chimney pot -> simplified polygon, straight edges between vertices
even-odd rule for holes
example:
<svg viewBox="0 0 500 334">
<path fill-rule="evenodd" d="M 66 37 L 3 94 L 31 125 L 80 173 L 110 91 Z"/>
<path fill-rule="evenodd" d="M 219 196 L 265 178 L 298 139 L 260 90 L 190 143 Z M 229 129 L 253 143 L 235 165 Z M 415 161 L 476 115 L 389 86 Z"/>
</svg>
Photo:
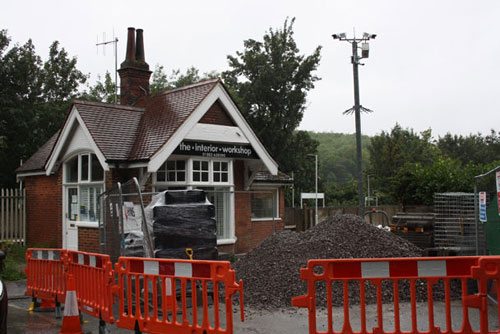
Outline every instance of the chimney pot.
<svg viewBox="0 0 500 334">
<path fill-rule="evenodd" d="M 145 63 L 144 43 L 143 38 L 143 29 L 137 29 L 136 32 L 136 37 L 137 35 L 136 42 L 136 60 L 141 63 Z"/>
<path fill-rule="evenodd" d="M 136 60 L 135 51 L 136 48 L 135 43 L 135 28 L 129 26 L 128 31 L 127 45 L 126 58 L 126 62 L 132 61 L 132 62 Z"/>
</svg>

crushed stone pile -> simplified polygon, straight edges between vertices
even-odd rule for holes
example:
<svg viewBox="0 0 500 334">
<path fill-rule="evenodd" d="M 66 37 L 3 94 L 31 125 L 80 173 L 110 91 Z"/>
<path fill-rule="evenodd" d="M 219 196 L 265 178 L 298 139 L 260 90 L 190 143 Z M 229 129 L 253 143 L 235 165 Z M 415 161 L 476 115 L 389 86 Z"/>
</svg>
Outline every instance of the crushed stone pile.
<svg viewBox="0 0 500 334">
<path fill-rule="evenodd" d="M 352 215 L 337 215 L 328 218 L 308 231 L 299 233 L 287 231 L 277 233 L 268 238 L 237 262 L 234 266 L 237 276 L 244 280 L 244 287 L 245 303 L 257 309 L 270 310 L 291 306 L 291 298 L 302 295 L 307 293 L 307 287 L 304 281 L 300 281 L 300 268 L 304 268 L 309 259 L 370 258 L 409 257 L 418 257 L 422 255 L 422 250 L 411 243 L 387 231 L 368 224 L 358 216 Z M 334 305 L 343 305 L 342 282 L 334 282 L 332 286 Z M 349 303 L 354 304 L 359 303 L 359 282 L 349 282 Z M 323 282 L 317 286 L 316 298 L 319 306 L 326 306 L 326 286 Z M 427 283 L 417 280 L 416 286 L 417 300 L 421 301 L 427 299 Z M 399 281 L 400 300 L 410 300 L 410 286 L 408 281 Z M 383 302 L 392 302 L 392 281 L 383 281 Z M 377 299 L 375 287 L 366 281 L 366 303 L 376 303 Z M 438 284 L 433 288 L 436 299 L 443 295 L 444 288 Z"/>
</svg>

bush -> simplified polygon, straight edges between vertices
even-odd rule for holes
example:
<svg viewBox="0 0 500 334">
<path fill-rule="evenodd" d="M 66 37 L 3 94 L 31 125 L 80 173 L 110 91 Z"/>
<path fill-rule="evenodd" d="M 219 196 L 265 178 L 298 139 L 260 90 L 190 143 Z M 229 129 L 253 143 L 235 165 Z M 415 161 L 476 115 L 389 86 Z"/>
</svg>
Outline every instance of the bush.
<svg viewBox="0 0 500 334">
<path fill-rule="evenodd" d="M 17 244 L 13 243 L 4 243 L 0 244 L 0 248 L 6 253 L 6 257 L 3 263 L 3 268 L 1 268 L 0 275 L 4 281 L 12 281 L 24 279 L 26 278 L 24 271 L 24 269 L 26 262 L 25 260 L 26 248 Z"/>
</svg>

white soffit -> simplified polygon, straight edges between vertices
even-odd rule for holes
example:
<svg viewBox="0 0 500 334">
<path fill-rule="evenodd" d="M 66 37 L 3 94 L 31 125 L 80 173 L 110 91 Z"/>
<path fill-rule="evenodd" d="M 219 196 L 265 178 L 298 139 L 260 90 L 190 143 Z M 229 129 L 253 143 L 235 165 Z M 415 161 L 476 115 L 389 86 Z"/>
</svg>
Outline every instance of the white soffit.
<svg viewBox="0 0 500 334">
<path fill-rule="evenodd" d="M 189 135 L 193 129 L 196 134 L 195 128 L 202 117 L 218 99 L 236 124 L 238 128 L 254 149 L 256 153 L 262 161 L 268 171 L 273 175 L 277 175 L 278 171 L 278 165 L 272 158 L 262 144 L 239 111 L 234 103 L 220 82 L 205 98 L 186 120 L 177 130 L 162 148 L 155 153 L 148 164 L 148 172 L 156 172 L 159 168 L 173 152 L 182 141 Z"/>
<path fill-rule="evenodd" d="M 192 129 L 185 137 L 186 140 L 195 140 L 219 142 L 223 142 L 245 144 L 250 143 L 243 133 L 238 127 L 198 123 Z"/>
<path fill-rule="evenodd" d="M 105 171 L 109 171 L 109 167 L 104 156 L 97 146 L 86 126 L 78 112 L 77 108 L 74 106 L 71 111 L 46 165 L 46 175 L 49 175 L 53 173 L 57 162 L 62 156 L 72 152 L 73 151 L 80 151 L 84 149 L 92 151 L 97 157 Z M 76 131 L 71 131 L 76 124 Z"/>
</svg>

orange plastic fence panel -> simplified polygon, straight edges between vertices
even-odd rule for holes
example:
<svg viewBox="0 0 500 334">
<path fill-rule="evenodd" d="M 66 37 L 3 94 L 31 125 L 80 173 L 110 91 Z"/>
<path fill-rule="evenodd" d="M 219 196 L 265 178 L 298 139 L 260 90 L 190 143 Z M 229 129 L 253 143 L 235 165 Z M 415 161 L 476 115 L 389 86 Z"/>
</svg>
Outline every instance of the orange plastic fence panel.
<svg viewBox="0 0 500 334">
<path fill-rule="evenodd" d="M 82 252 L 78 251 L 68 251 L 66 264 L 67 268 L 67 273 L 74 275 L 76 286 L 76 294 L 80 310 L 86 313 L 109 323 L 114 323 L 113 308 L 112 287 L 114 284 L 114 274 L 109 255 Z"/>
<path fill-rule="evenodd" d="M 64 262 L 66 257 L 67 251 L 63 249 L 52 249 L 32 248 L 27 250 L 26 255 L 26 266 L 25 270 L 27 277 L 27 286 L 26 295 L 44 300 L 48 302 L 64 302 L 65 298 Z"/>
<path fill-rule="evenodd" d="M 119 296 L 119 317 L 116 322 L 118 327 L 130 329 L 136 329 L 136 323 L 140 331 L 151 333 L 212 333 L 233 333 L 233 320 L 232 297 L 236 292 L 240 292 L 240 309 L 242 322 L 244 320 L 243 295 L 243 282 L 235 283 L 235 273 L 230 267 L 230 263 L 225 261 L 211 261 L 160 259 L 126 258 L 121 257 L 115 267 L 115 271 L 118 277 L 118 284 L 113 292 Z M 224 296 L 224 306 L 218 301 Z"/>
<path fill-rule="evenodd" d="M 498 330 L 491 332 L 488 326 L 488 283 L 497 284 L 500 278 L 500 257 L 496 256 L 478 257 L 405 258 L 375 259 L 343 259 L 309 260 L 306 268 L 301 268 L 301 279 L 307 282 L 308 291 L 306 295 L 292 298 L 292 306 L 308 308 L 309 334 L 323 333 L 334 334 L 340 333 L 381 334 L 387 333 L 396 334 L 436 333 L 459 334 L 482 333 L 498 333 Z M 411 330 L 405 332 L 401 328 L 400 300 L 399 291 L 401 281 L 409 282 L 411 315 L 410 322 Z M 461 284 L 462 297 L 461 301 L 462 315 L 461 330 L 452 329 L 451 281 Z M 334 331 L 333 317 L 332 284 L 342 284 L 342 292 L 344 317 L 342 330 Z M 390 332 L 384 328 L 384 321 L 383 302 L 383 281 L 389 281 L 392 288 L 391 302 L 392 302 L 394 330 Z M 321 304 L 326 305 L 327 317 L 326 331 L 318 331 L 316 289 L 318 282 L 326 285 L 326 300 Z M 349 302 L 350 292 L 349 287 L 351 282 L 357 282 L 350 285 L 356 287 L 360 305 L 360 332 L 353 331 L 349 313 Z M 427 331 L 420 330 L 417 325 L 417 285 L 427 290 Z M 377 325 L 370 330 L 367 325 L 366 298 L 366 286 L 373 286 L 375 290 L 376 302 Z M 437 284 L 444 287 L 444 326 L 438 327 L 434 317 L 435 303 L 434 289 Z M 479 331 L 473 329 L 469 314 L 469 308 L 479 309 Z M 478 286 L 478 293 L 468 295 L 468 280 L 474 280 Z M 496 323 L 500 322 L 500 312 Z"/>
</svg>

